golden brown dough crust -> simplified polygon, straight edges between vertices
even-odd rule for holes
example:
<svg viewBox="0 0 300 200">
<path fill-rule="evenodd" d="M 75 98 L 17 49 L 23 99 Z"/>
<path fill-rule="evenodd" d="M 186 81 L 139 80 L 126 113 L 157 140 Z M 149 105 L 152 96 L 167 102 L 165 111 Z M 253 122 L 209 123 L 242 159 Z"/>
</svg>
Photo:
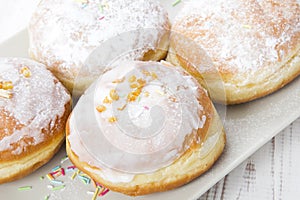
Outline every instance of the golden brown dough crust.
<svg viewBox="0 0 300 200">
<path fill-rule="evenodd" d="M 136 196 L 165 191 L 170 190 L 185 184 L 196 178 L 211 168 L 211 167 L 219 157 L 223 151 L 226 141 L 226 137 L 219 120 L 218 117 L 214 117 L 212 121 L 209 125 L 209 129 L 207 133 L 207 138 L 214 134 L 218 134 L 217 142 L 211 147 L 211 151 L 203 158 L 199 159 L 201 150 L 201 145 L 194 146 L 171 165 L 154 173 L 136 175 L 133 181 L 129 183 L 112 183 L 103 179 L 103 178 L 95 173 L 91 173 L 86 169 L 89 168 L 96 170 L 101 170 L 80 161 L 77 155 L 71 150 L 69 143 L 67 139 L 66 145 L 67 153 L 71 161 L 82 171 L 89 174 L 92 178 L 111 190 L 132 196 Z M 69 128 L 67 123 L 66 135 L 69 135 Z"/>
<path fill-rule="evenodd" d="M 160 168 L 154 172 L 146 173 L 142 173 L 134 174 L 133 180 L 126 182 L 119 182 L 119 180 L 112 182 L 101 175 L 101 171 L 106 172 L 100 167 L 89 163 L 94 163 L 93 157 L 85 161 L 83 155 L 88 158 L 92 154 L 98 152 L 91 152 L 91 149 L 87 150 L 87 154 L 83 153 L 86 149 L 82 151 L 80 148 L 88 146 L 82 140 L 83 135 L 76 131 L 76 127 L 74 119 L 75 114 L 80 114 L 73 112 L 71 115 L 67 123 L 66 130 L 67 139 L 66 140 L 66 147 L 70 160 L 81 170 L 88 174 L 97 182 L 112 190 L 133 196 L 143 195 L 151 193 L 165 191 L 178 187 L 187 183 L 194 179 L 209 169 L 221 154 L 224 148 L 226 140 L 222 123 L 214 107 L 205 90 L 193 79 L 191 79 L 191 87 L 197 94 L 196 104 L 199 104 L 201 108 L 197 113 L 187 120 L 193 121 L 193 118 L 201 118 L 205 117 L 205 121 L 202 126 L 197 126 L 198 128 L 191 129 L 191 133 L 185 133 L 184 144 L 183 146 L 189 146 L 189 148 L 178 158 L 171 164 L 166 167 Z M 129 175 L 127 173 L 119 172 L 115 176 Z M 89 103 L 84 101 L 77 104 L 87 105 Z M 173 67 L 164 62 L 165 67 L 171 68 Z M 143 64 L 151 69 L 151 65 L 156 65 L 152 63 L 148 65 Z M 182 75 L 189 76 L 182 70 Z M 177 85 L 176 81 L 173 80 L 172 84 Z M 150 98 L 154 94 L 147 90 L 150 94 Z M 158 73 L 158 77 L 163 74 Z M 181 122 L 189 124 L 191 122 Z M 117 80 L 121 80 L 119 76 Z M 113 80 L 117 78 L 114 76 Z M 194 97 L 188 97 L 192 99 Z M 110 176 L 108 173 L 106 176 Z M 80 155 L 77 154 L 78 151 Z M 171 128 L 175 127 L 167 127 Z"/>
<path fill-rule="evenodd" d="M 238 1 L 234 0 L 228 1 L 219 0 L 212 4 L 205 1 L 198 1 L 191 5 L 187 5 L 182 14 L 175 22 L 172 31 L 170 45 L 170 49 L 167 60 L 174 64 L 181 65 L 194 76 L 205 86 L 205 81 L 215 78 L 218 82 L 222 81 L 224 84 L 211 82 L 208 89 L 213 100 L 218 102 L 222 102 L 228 104 L 236 104 L 250 101 L 267 95 L 279 89 L 291 81 L 300 74 L 300 54 L 299 56 L 300 44 L 300 19 L 298 14 L 300 11 L 299 3 L 294 0 L 276 2 L 272 1 Z M 199 68 L 195 67 L 204 63 L 210 65 L 208 68 Z M 197 49 L 204 50 L 205 54 L 197 53 Z"/>
<path fill-rule="evenodd" d="M 95 80 L 94 74 L 100 75 L 103 69 L 102 68 L 110 67 L 111 61 L 123 56 L 128 57 L 128 60 L 152 60 L 157 61 L 165 58 L 168 50 L 170 25 L 167 13 L 158 2 L 141 0 L 137 1 L 120 1 L 116 0 L 107 2 L 104 6 L 102 2 L 94 0 L 88 1 L 84 7 L 78 2 L 71 0 L 43 0 L 39 5 L 31 20 L 28 28 L 29 30 L 30 46 L 29 51 L 30 57 L 46 65 L 51 72 L 66 86 L 68 90 L 77 96 L 82 94 L 85 89 Z M 96 52 L 98 57 L 96 62 L 91 59 L 92 64 L 88 66 L 87 61 Z M 86 73 L 84 68 L 93 67 L 93 69 Z M 120 40 L 131 40 L 129 43 L 120 42 Z M 104 52 L 101 50 L 96 51 L 99 48 L 104 48 Z M 99 57 L 107 59 L 99 61 Z M 118 52 L 118 56 L 111 52 Z M 101 12 L 98 7 L 103 7 Z M 116 48 L 121 49 L 117 51 Z"/>
<path fill-rule="evenodd" d="M 71 111 L 71 99 L 69 94 L 65 88 L 58 81 L 43 65 L 27 59 L 15 58 L 1 58 L 0 63 L 1 67 L 4 67 L 4 70 L 0 70 L 0 79 L 6 81 L 12 81 L 13 87 L 11 90 L 12 94 L 11 98 L 5 98 L 0 95 L 0 183 L 3 183 L 21 178 L 31 173 L 49 161 L 59 149 L 65 138 L 65 124 Z M 21 72 L 25 68 L 28 70 L 30 75 L 26 76 Z"/>
</svg>

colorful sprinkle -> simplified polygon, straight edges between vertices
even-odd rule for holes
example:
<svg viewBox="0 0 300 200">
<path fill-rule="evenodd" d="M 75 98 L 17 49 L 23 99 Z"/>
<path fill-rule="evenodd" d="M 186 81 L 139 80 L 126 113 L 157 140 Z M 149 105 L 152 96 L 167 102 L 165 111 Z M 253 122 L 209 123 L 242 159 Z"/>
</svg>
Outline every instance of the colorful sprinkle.
<svg viewBox="0 0 300 200">
<path fill-rule="evenodd" d="M 92 200 L 96 200 L 96 199 L 99 194 L 99 189 L 100 191 L 99 187 L 96 187 L 94 194 L 92 198 Z"/>
<path fill-rule="evenodd" d="M 46 195 L 44 199 L 45 200 L 49 200 L 50 196 L 51 195 Z"/>
<path fill-rule="evenodd" d="M 68 156 L 66 156 L 61 159 L 61 164 L 62 164 L 69 159 Z"/>
<path fill-rule="evenodd" d="M 107 189 L 106 190 L 102 192 L 99 196 L 103 196 L 107 194 L 107 193 L 111 190 Z"/>
<path fill-rule="evenodd" d="M 148 106 L 144 106 L 145 111 L 146 110 L 149 110 L 149 107 Z"/>
<path fill-rule="evenodd" d="M 91 179 L 85 175 L 78 175 L 79 178 L 84 181 L 85 184 L 90 184 L 91 183 Z"/>
<path fill-rule="evenodd" d="M 55 179 L 54 178 L 52 175 L 53 174 L 48 173 L 50 174 L 47 174 L 46 176 L 50 181 Z"/>
<path fill-rule="evenodd" d="M 181 3 L 181 0 L 175 0 L 177 1 L 173 2 L 172 6 L 174 7 L 180 3 Z"/>
<path fill-rule="evenodd" d="M 74 180 L 76 176 L 80 173 L 80 170 L 76 170 L 78 171 L 74 172 L 71 178 L 73 180 Z"/>
<path fill-rule="evenodd" d="M 32 186 L 22 186 L 24 187 L 19 187 L 18 190 L 21 191 L 25 191 L 33 189 L 32 188 Z"/>
<path fill-rule="evenodd" d="M 97 19 L 102 20 L 106 17 L 104 16 L 100 17 Z"/>
<path fill-rule="evenodd" d="M 54 172 L 58 171 L 61 167 L 60 165 L 59 165 L 55 167 L 50 171 Z"/>
<path fill-rule="evenodd" d="M 65 176 L 65 172 L 64 168 L 61 168 L 61 173 L 64 177 Z"/>
<path fill-rule="evenodd" d="M 40 180 L 44 180 L 44 176 L 40 176 L 39 180 L 40 178 Z"/>
<path fill-rule="evenodd" d="M 59 186 L 52 188 L 52 191 L 55 191 L 60 190 L 66 187 L 64 186 L 66 185 L 62 185 L 60 186 Z"/>
<path fill-rule="evenodd" d="M 55 184 L 62 185 L 64 182 L 60 180 L 52 180 L 51 183 Z"/>
</svg>

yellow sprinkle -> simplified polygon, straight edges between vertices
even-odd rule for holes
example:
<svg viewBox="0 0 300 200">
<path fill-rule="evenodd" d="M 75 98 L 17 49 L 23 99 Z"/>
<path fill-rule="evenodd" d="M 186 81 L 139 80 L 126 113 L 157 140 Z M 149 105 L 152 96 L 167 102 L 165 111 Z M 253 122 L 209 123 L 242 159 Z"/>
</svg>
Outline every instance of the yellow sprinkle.
<svg viewBox="0 0 300 200">
<path fill-rule="evenodd" d="M 111 123 L 113 123 L 117 121 L 117 118 L 113 116 L 114 117 L 111 117 L 107 120 Z"/>
<path fill-rule="evenodd" d="M 74 180 L 76 176 L 80 173 L 80 170 L 76 170 L 78 171 L 74 172 L 71 178 L 73 180 Z"/>
<path fill-rule="evenodd" d="M 92 200 L 96 200 L 98 195 L 99 195 L 99 189 L 100 191 L 99 187 L 96 187 L 94 194 L 92 198 Z"/>
<path fill-rule="evenodd" d="M 129 79 L 128 81 L 131 83 L 132 83 L 136 81 L 136 76 L 132 75 Z"/>
<path fill-rule="evenodd" d="M 102 105 L 98 105 L 96 108 L 99 113 L 100 111 L 100 113 L 105 111 L 106 109 L 106 107 Z"/>
</svg>

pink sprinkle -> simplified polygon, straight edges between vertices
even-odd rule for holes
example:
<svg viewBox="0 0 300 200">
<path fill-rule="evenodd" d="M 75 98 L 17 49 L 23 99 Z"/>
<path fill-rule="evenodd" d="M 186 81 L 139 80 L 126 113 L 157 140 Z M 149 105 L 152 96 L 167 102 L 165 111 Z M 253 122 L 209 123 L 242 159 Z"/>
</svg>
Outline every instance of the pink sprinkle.
<svg viewBox="0 0 300 200">
<path fill-rule="evenodd" d="M 73 166 L 69 166 L 69 167 L 66 168 L 68 169 L 75 169 L 77 167 Z"/>
<path fill-rule="evenodd" d="M 111 190 L 107 189 L 100 194 L 99 195 L 99 196 L 103 196 L 107 194 L 107 193 Z"/>
<path fill-rule="evenodd" d="M 104 16 L 100 17 L 99 16 L 99 20 L 103 20 L 104 18 Z"/>
<path fill-rule="evenodd" d="M 63 176 L 65 176 L 65 172 L 64 168 L 61 168 L 61 172 Z"/>
<path fill-rule="evenodd" d="M 60 171 L 57 171 L 49 173 L 52 175 L 56 175 L 56 174 L 60 173 Z"/>
<path fill-rule="evenodd" d="M 144 106 L 145 109 L 148 110 L 149 110 L 149 107 L 148 106 Z"/>
</svg>

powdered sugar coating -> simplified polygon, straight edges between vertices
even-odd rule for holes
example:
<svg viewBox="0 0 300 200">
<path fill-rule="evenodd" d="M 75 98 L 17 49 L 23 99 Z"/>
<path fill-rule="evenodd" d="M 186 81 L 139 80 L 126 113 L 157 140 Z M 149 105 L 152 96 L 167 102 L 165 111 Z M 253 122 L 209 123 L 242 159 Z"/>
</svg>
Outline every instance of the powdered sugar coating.
<svg viewBox="0 0 300 200">
<path fill-rule="evenodd" d="M 131 32 L 132 42 L 127 44 L 125 51 L 140 49 L 131 55 L 128 59 L 141 59 L 146 51 L 151 49 L 154 50 L 157 46 L 162 36 L 167 33 L 168 21 L 167 14 L 159 3 L 155 1 L 141 0 L 114 0 L 110 1 L 100 0 L 43 0 L 38 7 L 29 25 L 30 45 L 30 54 L 35 58 L 46 64 L 51 71 L 62 74 L 65 78 L 74 80 L 84 65 L 86 60 L 95 49 L 107 41 L 126 32 Z M 92 63 L 94 72 L 96 67 L 103 67 L 98 64 L 108 64 L 97 61 Z M 108 49 L 104 49 L 108 54 L 113 53 L 118 46 L 113 46 Z"/>
<path fill-rule="evenodd" d="M 212 2 L 207 0 L 199 1 L 188 1 L 176 20 L 173 31 L 178 32 L 191 39 L 198 45 L 205 50 L 217 69 L 223 72 L 244 73 L 254 73 L 264 67 L 267 73 L 272 73 L 293 57 L 299 49 L 300 27 L 300 11 L 299 2 L 295 0 L 281 1 L 264 1 L 256 0 L 246 1 L 228 0 L 217 0 Z M 176 37 L 174 40 L 174 49 L 181 48 L 181 44 L 176 45 Z M 189 53 L 188 56 L 198 56 Z M 205 68 L 201 70 L 210 70 Z"/>
<path fill-rule="evenodd" d="M 189 136 L 192 141 L 201 144 L 201 138 L 195 134 L 200 130 L 208 123 L 210 116 L 199 103 L 198 99 L 204 98 L 200 95 L 206 95 L 195 81 L 190 76 L 185 74 L 181 69 L 174 69 L 174 67 L 167 67 L 162 64 L 151 62 L 144 63 L 142 62 L 129 62 L 121 65 L 104 74 L 81 98 L 74 110 L 70 120 L 70 132 L 68 138 L 72 151 L 78 156 L 80 161 L 85 162 L 91 165 L 99 168 L 106 174 L 122 173 L 124 177 L 119 179 L 112 175 L 109 179 L 105 175 L 104 179 L 108 179 L 114 182 L 126 182 L 131 180 L 134 174 L 139 173 L 152 172 L 170 164 L 186 151 L 191 143 Z M 128 84 L 129 78 L 134 74 L 138 79 L 143 74 L 143 70 L 147 70 L 150 72 L 155 72 L 158 78 L 146 83 L 140 96 L 135 102 L 127 102 L 125 110 L 118 110 L 126 101 L 128 93 L 131 91 Z M 106 108 L 104 112 L 99 113 L 96 108 L 102 102 L 112 89 L 116 89 L 121 99 L 111 104 L 105 104 Z M 115 123 L 109 123 L 109 117 L 114 116 L 118 119 Z M 112 82 L 115 80 L 122 80 L 125 76 L 124 82 L 117 84 Z M 145 96 L 145 92 L 150 94 Z"/>
<path fill-rule="evenodd" d="M 0 79 L 7 81 L 12 81 L 14 86 L 12 98 L 8 99 L 0 97 L 0 108 L 1 112 L 5 112 L 7 116 L 13 118 L 16 122 L 16 127 L 12 129 L 13 132 L 8 131 L 8 127 L 4 128 L 4 133 L 1 133 L 0 147 L 0 151 L 12 151 L 12 154 L 18 155 L 26 151 L 27 147 L 32 145 L 36 145 L 44 141 L 46 135 L 41 131 L 44 129 L 50 130 L 51 133 L 59 119 L 65 114 L 65 105 L 70 102 L 70 96 L 66 90 L 50 72 L 41 64 L 27 59 L 15 58 L 0 58 Z M 20 71 L 24 67 L 28 67 L 31 73 L 31 76 L 26 78 Z M 5 124 L 6 119 L 0 119 Z M 19 143 L 16 147 L 11 144 Z"/>
</svg>

